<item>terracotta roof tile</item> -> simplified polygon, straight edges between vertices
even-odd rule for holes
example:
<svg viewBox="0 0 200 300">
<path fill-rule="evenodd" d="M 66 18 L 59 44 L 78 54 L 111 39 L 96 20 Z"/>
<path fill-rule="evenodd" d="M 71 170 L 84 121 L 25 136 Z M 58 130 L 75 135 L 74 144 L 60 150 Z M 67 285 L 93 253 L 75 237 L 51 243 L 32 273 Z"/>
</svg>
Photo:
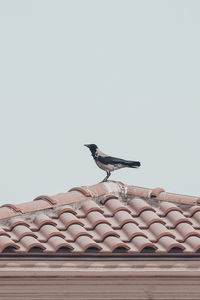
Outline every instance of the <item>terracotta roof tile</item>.
<svg viewBox="0 0 200 300">
<path fill-rule="evenodd" d="M 190 236 L 195 236 L 200 237 L 200 232 L 198 232 L 195 230 L 194 229 L 190 224 L 186 223 L 181 223 L 176 226 L 176 231 L 178 231 L 178 232 L 181 236 L 181 238 L 176 237 L 178 241 L 183 242 Z"/>
<path fill-rule="evenodd" d="M 37 229 L 39 229 L 45 224 L 50 224 L 55 226 L 57 225 L 55 221 L 50 218 L 45 214 L 43 213 L 39 213 L 41 214 L 37 214 L 33 221 L 34 225 L 38 226 L 37 227 Z"/>
<path fill-rule="evenodd" d="M 95 228 L 97 224 L 103 223 L 111 225 L 110 224 L 110 222 L 104 217 L 102 213 L 95 211 L 90 212 L 87 216 L 87 222 L 85 226 L 88 229 L 93 229 Z"/>
<path fill-rule="evenodd" d="M 127 242 L 131 241 L 134 237 L 138 236 L 142 236 L 147 237 L 147 236 L 144 231 L 141 230 L 136 224 L 132 223 L 127 223 L 124 225 L 123 226 L 119 232 L 120 233 L 120 237 L 122 241 Z"/>
<path fill-rule="evenodd" d="M 42 250 L 46 249 L 45 248 L 45 246 L 41 243 L 34 237 L 30 236 L 25 236 L 23 237 L 22 237 L 19 244 L 17 244 L 21 247 L 18 250 L 18 252 L 26 253 L 30 251 L 30 250 L 34 248 L 38 248 Z"/>
<path fill-rule="evenodd" d="M 82 226 L 78 224 L 73 224 L 69 226 L 68 231 L 68 232 L 71 236 L 74 242 L 75 241 L 76 241 L 77 238 L 81 236 L 87 236 L 91 238 L 92 238 L 92 235 Z"/>
<path fill-rule="evenodd" d="M 113 252 L 120 248 L 123 248 L 125 250 L 129 250 L 130 248 L 126 243 L 122 242 L 119 238 L 113 236 L 109 236 L 104 240 L 104 244 L 108 246 L 109 250 L 109 251 Z"/>
<path fill-rule="evenodd" d="M 102 248 L 99 244 L 93 241 L 93 239 L 87 236 L 79 236 L 76 241 L 76 242 L 80 247 L 81 252 L 85 252 L 86 251 L 90 249 L 88 248 L 95 248 L 97 250 L 101 250 Z"/>
<path fill-rule="evenodd" d="M 82 208 L 83 215 L 81 215 L 86 217 L 90 212 L 95 211 L 100 212 L 102 214 L 104 213 L 103 209 L 100 208 L 94 201 L 90 200 L 86 201 L 88 202 L 83 203 Z M 80 216 L 80 212 L 79 210 L 79 214 Z"/>
<path fill-rule="evenodd" d="M 92 235 L 94 240 L 98 242 L 103 242 L 106 237 L 111 236 L 120 237 L 119 233 L 117 233 L 117 231 L 112 229 L 112 227 L 110 225 L 103 223 L 99 224 L 95 227 L 95 230 L 91 232 Z"/>
<path fill-rule="evenodd" d="M 58 220 L 57 222 L 58 226 L 57 227 L 61 230 L 66 230 L 70 225 L 74 224 L 78 224 L 82 226 L 84 226 L 84 223 L 73 214 L 69 212 L 66 212 L 66 211 L 60 215 Z"/>
<path fill-rule="evenodd" d="M 192 217 L 196 212 L 200 212 L 200 206 L 193 206 L 189 209 L 190 217 Z"/>
<path fill-rule="evenodd" d="M 173 204 L 169 202 L 161 202 L 159 209 L 160 209 L 160 213 L 159 215 L 164 217 L 165 216 L 170 212 L 173 211 L 177 211 L 182 212 L 182 210 L 174 204 Z"/>
<path fill-rule="evenodd" d="M 15 254 L 32 255 L 36 253 L 43 255 L 63 253 L 67 255 L 74 255 L 90 253 L 97 253 L 94 255 L 112 255 L 122 253 L 128 255 L 143 255 L 143 253 L 151 253 L 155 255 L 172 255 L 169 253 L 200 255 L 200 214 L 199 197 L 171 194 L 160 188 L 152 189 L 124 185 L 120 182 L 114 182 L 110 181 L 92 186 L 73 188 L 68 192 L 58 194 L 54 196 L 38 196 L 34 201 L 15 205 L 5 205 L 0 208 L 0 253 L 6 255 Z"/>
<path fill-rule="evenodd" d="M 166 192 L 165 191 L 163 188 L 158 188 L 160 187 L 153 189 L 150 194 L 150 196 L 151 198 L 156 197 L 158 197 L 162 192 Z"/>
<path fill-rule="evenodd" d="M 62 213 L 66 212 L 70 212 L 72 214 L 77 215 L 77 212 L 69 205 L 63 205 L 61 206 L 57 206 L 57 210 L 58 218 Z"/>
<path fill-rule="evenodd" d="M 192 224 L 191 220 L 185 217 L 184 216 L 180 211 L 175 210 L 171 210 L 167 215 L 166 219 L 165 217 L 165 222 L 169 221 L 168 222 L 168 227 L 170 223 L 170 227 L 173 228 L 177 226 L 178 224 L 186 222 L 184 223 L 187 223 Z"/>
<path fill-rule="evenodd" d="M 149 211 L 143 211 L 137 219 L 136 217 L 137 222 L 142 225 L 140 226 L 143 228 L 148 228 L 151 224 L 156 223 L 158 223 L 165 224 L 166 222 L 158 216 L 155 212 Z"/>
<path fill-rule="evenodd" d="M 18 249 L 19 247 L 20 246 L 16 244 L 13 240 L 6 236 L 0 236 L 0 253 L 7 249 L 8 247 Z"/>
<path fill-rule="evenodd" d="M 11 204 L 5 204 L 0 207 L 7 207 L 14 211 L 14 212 L 19 213 L 23 213 L 23 212 L 20 208 L 15 205 Z"/>
<path fill-rule="evenodd" d="M 119 197 L 113 194 L 107 194 L 103 196 L 100 201 L 101 204 L 105 204 L 109 199 L 119 199 Z"/>
<path fill-rule="evenodd" d="M 193 214 L 193 218 L 199 223 L 200 223 L 200 211 L 198 211 Z"/>
<path fill-rule="evenodd" d="M 22 214 L 19 212 L 17 212 L 13 210 L 9 207 L 2 207 L 1 205 L 0 210 L 0 219 L 8 218 L 11 217 L 16 216 Z"/>
<path fill-rule="evenodd" d="M 154 223 L 149 226 L 148 232 L 152 234 L 153 238 L 148 238 L 153 242 L 157 242 L 161 237 L 165 236 L 169 236 L 175 239 L 175 235 L 162 224 L 160 223 Z"/>
<path fill-rule="evenodd" d="M 12 233 L 12 239 L 17 242 L 21 240 L 24 236 L 33 236 L 33 237 L 37 238 L 37 235 L 29 229 L 30 228 L 24 225 L 16 225 L 13 229 L 11 233 Z"/>
<path fill-rule="evenodd" d="M 145 202 L 145 201 L 138 197 L 135 197 L 135 198 L 129 201 L 129 206 L 131 206 L 132 210 L 132 215 L 134 216 L 138 216 L 144 211 L 149 210 L 155 212 L 157 211 L 151 206 Z"/>
<path fill-rule="evenodd" d="M 157 244 L 157 248 L 158 246 L 157 252 L 169 253 L 170 252 L 174 250 L 175 251 L 177 250 L 182 252 L 185 248 L 183 244 L 176 242 L 176 240 L 168 236 L 165 236 L 160 238 L 158 243 Z"/>
<path fill-rule="evenodd" d="M 133 218 L 127 211 L 126 211 L 123 210 L 119 211 L 114 215 L 113 220 L 114 221 L 115 219 L 116 223 L 113 222 L 112 225 L 113 223 L 113 228 L 118 229 L 123 228 L 121 227 L 128 223 L 132 223 L 137 224 L 137 223 Z M 111 224 L 111 219 L 110 222 Z"/>
<path fill-rule="evenodd" d="M 117 212 L 121 211 L 125 211 L 129 213 L 131 213 L 131 211 L 128 207 L 123 205 L 118 199 L 114 198 L 110 198 L 105 204 L 105 208 L 107 212 L 107 216 L 114 216 Z"/>
<path fill-rule="evenodd" d="M 43 225 L 38 232 L 38 240 L 43 241 L 41 242 L 45 242 L 47 241 L 53 236 L 60 236 L 61 238 L 65 238 L 65 235 L 54 226 L 49 224 L 45 224 L 47 225 Z"/>
<path fill-rule="evenodd" d="M 157 246 L 151 242 L 146 238 L 142 236 L 137 236 L 133 238 L 131 243 L 134 247 L 133 252 L 137 252 L 139 253 L 145 250 L 145 248 L 150 248 L 154 250 L 158 249 L 157 248 Z"/>
<path fill-rule="evenodd" d="M 0 236 L 2 236 L 2 235 L 10 237 L 10 233 L 6 232 L 3 228 L 0 227 Z"/>
<path fill-rule="evenodd" d="M 9 226 L 9 230 L 12 230 L 15 226 L 19 225 L 23 225 L 27 227 L 31 227 L 30 226 L 20 215 L 19 217 L 11 218 L 9 222 Z M 7 229 L 8 231 L 8 228 L 6 228 Z"/>
<path fill-rule="evenodd" d="M 187 241 L 187 244 L 191 246 L 192 250 L 192 252 L 198 252 L 196 251 L 200 250 L 200 241 L 199 237 L 195 236 L 192 236 L 188 237 L 186 241 Z"/>
</svg>

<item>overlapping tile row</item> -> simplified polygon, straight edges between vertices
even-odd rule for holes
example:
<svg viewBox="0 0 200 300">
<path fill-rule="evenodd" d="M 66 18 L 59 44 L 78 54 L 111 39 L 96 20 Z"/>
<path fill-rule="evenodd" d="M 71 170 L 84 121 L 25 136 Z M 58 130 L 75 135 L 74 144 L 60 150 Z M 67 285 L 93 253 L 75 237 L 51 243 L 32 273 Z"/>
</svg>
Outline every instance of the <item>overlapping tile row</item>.
<svg viewBox="0 0 200 300">
<path fill-rule="evenodd" d="M 72 189 L 67 192 L 58 194 L 53 196 L 49 196 L 43 195 L 35 198 L 33 201 L 14 205 L 15 204 L 5 204 L 0 207 L 0 220 L 3 219 L 23 215 L 23 214 L 35 211 L 39 211 L 42 209 L 46 209 L 51 208 L 57 205 L 62 205 L 79 202 L 89 198 L 97 198 L 101 197 L 105 195 L 105 202 L 107 195 L 112 194 L 119 195 L 126 198 L 127 197 L 138 197 L 146 199 L 156 199 L 160 201 L 166 201 L 174 203 L 182 203 L 190 205 L 196 205 L 200 204 L 200 198 L 198 197 L 189 196 L 173 194 L 165 192 L 163 188 L 158 188 L 152 189 L 140 187 L 126 185 L 121 182 L 110 181 L 90 186 L 76 187 Z"/>
<path fill-rule="evenodd" d="M 192 254 L 200 252 L 200 206 L 196 205 L 185 206 L 184 210 L 175 203 L 155 200 L 155 195 L 152 205 L 146 200 L 140 196 L 136 196 L 125 198 L 121 195 L 111 194 L 102 195 L 102 197 L 97 199 L 94 193 L 90 195 L 87 189 L 85 192 L 81 192 L 84 197 L 84 201 L 81 201 L 79 206 L 67 204 L 70 200 L 61 194 L 59 196 L 60 205 L 56 204 L 51 200 L 45 200 L 50 207 L 44 209 L 43 203 L 40 210 L 35 211 L 8 218 L 5 222 L 0 222 L 0 253 L 19 253 L 23 254 L 34 253 L 52 254 L 59 253 L 81 254 L 89 252 L 102 254 L 123 253 L 139 255 L 143 253 L 168 254 L 180 252 L 188 254 Z M 163 191 L 157 190 L 155 194 L 163 193 Z M 38 203 L 42 200 L 38 198 L 36 202 Z M 76 193 L 76 191 L 72 191 L 69 193 Z"/>
</svg>

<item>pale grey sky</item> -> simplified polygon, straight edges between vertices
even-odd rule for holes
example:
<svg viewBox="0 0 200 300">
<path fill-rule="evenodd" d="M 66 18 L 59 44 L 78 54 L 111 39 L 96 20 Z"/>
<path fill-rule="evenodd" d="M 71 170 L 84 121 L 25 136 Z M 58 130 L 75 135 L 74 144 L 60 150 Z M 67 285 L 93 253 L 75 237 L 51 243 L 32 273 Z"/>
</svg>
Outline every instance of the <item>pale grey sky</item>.
<svg viewBox="0 0 200 300">
<path fill-rule="evenodd" d="M 200 157 L 200 144 L 199 139 L 200 115 L 200 1 L 186 0 L 140 0 L 134 1 L 118 0 L 73 0 L 69 1 L 53 0 L 0 0 L 0 130 L 1 142 L 0 171 L 1 203 L 18 203 L 28 201 L 41 194 L 53 194 L 66 191 L 74 186 L 95 184 L 105 177 L 104 172 L 96 167 L 84 143 L 96 143 L 102 151 L 114 156 L 141 161 L 142 165 L 141 170 L 127 169 L 118 170 L 112 174 L 111 179 L 123 181 L 124 183 L 146 187 L 162 187 L 171 192 L 195 195 L 200 195 L 199 173 Z"/>
</svg>

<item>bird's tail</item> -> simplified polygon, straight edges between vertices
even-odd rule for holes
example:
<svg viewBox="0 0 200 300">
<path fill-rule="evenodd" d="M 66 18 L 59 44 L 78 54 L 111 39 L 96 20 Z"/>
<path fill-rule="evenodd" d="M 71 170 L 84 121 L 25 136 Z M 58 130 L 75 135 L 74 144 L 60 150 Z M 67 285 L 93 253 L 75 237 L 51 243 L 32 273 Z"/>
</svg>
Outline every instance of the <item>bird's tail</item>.
<svg viewBox="0 0 200 300">
<path fill-rule="evenodd" d="M 141 166 L 141 163 L 138 161 L 126 161 L 125 165 L 128 167 L 133 168 L 137 168 Z"/>
</svg>

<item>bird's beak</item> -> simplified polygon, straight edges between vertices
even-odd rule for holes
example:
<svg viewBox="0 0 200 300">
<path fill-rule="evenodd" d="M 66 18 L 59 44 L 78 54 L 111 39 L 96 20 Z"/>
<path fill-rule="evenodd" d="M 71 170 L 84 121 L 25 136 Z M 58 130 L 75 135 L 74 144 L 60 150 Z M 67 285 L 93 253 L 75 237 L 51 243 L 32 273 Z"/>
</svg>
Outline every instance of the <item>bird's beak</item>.
<svg viewBox="0 0 200 300">
<path fill-rule="evenodd" d="M 83 145 L 89 148 L 89 144 L 85 144 Z"/>
</svg>

